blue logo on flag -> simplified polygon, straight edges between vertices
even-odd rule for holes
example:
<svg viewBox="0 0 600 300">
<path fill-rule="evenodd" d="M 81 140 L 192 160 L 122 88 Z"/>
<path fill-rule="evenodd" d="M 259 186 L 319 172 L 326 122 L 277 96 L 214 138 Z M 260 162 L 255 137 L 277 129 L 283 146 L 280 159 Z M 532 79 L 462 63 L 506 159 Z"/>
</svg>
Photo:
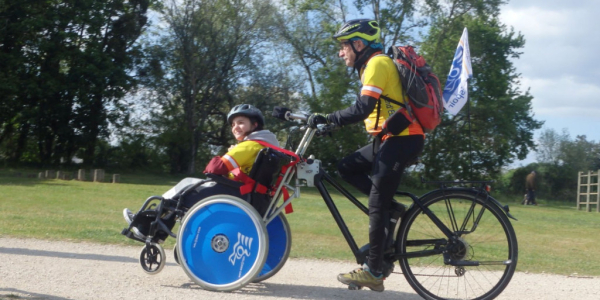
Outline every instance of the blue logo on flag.
<svg viewBox="0 0 600 300">
<path fill-rule="evenodd" d="M 451 68 L 452 68 L 448 76 L 443 92 L 443 99 L 447 104 L 451 96 L 455 93 L 461 82 L 462 65 L 463 55 L 463 47 L 459 44 L 455 53 Z"/>
</svg>

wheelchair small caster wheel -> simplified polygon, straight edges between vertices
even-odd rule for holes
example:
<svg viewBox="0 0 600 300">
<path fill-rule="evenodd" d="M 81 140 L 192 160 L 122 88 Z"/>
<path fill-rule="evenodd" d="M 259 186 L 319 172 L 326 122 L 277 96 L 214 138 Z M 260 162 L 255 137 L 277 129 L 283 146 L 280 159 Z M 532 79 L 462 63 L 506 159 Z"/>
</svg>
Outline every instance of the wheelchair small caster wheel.
<svg viewBox="0 0 600 300">
<path fill-rule="evenodd" d="M 349 290 L 361 290 L 362 288 L 363 287 L 353 284 L 349 284 L 348 287 Z"/>
<path fill-rule="evenodd" d="M 139 261 L 142 268 L 146 273 L 150 275 L 154 275 L 158 273 L 162 270 L 166 263 L 166 259 L 165 252 L 162 246 L 155 243 L 151 243 L 151 244 L 142 248 L 140 255 Z"/>
</svg>

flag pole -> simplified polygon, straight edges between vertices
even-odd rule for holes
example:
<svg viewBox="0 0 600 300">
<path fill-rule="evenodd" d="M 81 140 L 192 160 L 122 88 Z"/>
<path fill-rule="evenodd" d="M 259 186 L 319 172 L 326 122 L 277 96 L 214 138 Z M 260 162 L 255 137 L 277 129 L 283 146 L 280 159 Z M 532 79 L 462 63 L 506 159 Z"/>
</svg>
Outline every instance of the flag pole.
<svg viewBox="0 0 600 300">
<path fill-rule="evenodd" d="M 472 178 L 473 176 L 473 164 L 472 157 L 473 153 L 472 148 L 472 139 L 471 122 L 470 107 L 471 107 L 470 103 L 470 99 L 467 99 L 467 115 L 468 120 L 469 144 L 469 156 L 470 162 L 469 177 Z"/>
</svg>

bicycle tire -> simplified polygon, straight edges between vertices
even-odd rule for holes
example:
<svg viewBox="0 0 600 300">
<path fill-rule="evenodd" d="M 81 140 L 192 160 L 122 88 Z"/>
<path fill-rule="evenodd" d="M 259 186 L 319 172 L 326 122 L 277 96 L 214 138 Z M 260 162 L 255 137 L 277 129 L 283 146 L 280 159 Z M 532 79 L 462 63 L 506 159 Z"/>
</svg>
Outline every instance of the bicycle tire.
<svg viewBox="0 0 600 300">
<path fill-rule="evenodd" d="M 479 193 L 475 189 L 457 188 L 436 191 L 424 196 L 421 202 L 427 207 L 453 232 L 456 239 L 454 250 L 445 256 L 464 266 L 455 266 L 445 263 L 443 254 L 411 258 L 400 258 L 399 263 L 406 280 L 419 295 L 426 299 L 492 299 L 498 296 L 508 285 L 515 271 L 518 258 L 518 243 L 513 227 L 502 209 L 486 199 L 486 195 Z M 448 247 L 432 243 L 415 245 L 416 241 L 425 239 L 444 240 L 450 245 L 449 240 L 418 205 L 414 205 L 404 217 L 397 235 L 396 253 L 403 253 Z M 475 219 L 481 213 L 481 218 L 478 223 Z M 462 234 L 459 229 L 464 225 Z M 455 221 L 453 226 L 452 215 Z M 469 214 L 471 207 L 473 213 Z"/>
</svg>

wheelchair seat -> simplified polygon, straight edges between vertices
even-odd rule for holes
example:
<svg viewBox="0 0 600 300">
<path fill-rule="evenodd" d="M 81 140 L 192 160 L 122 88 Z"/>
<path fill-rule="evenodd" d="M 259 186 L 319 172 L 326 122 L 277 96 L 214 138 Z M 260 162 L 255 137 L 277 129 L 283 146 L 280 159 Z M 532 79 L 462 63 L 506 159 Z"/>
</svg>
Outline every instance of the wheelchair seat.
<svg viewBox="0 0 600 300">
<path fill-rule="evenodd" d="M 272 148 L 265 147 L 259 151 L 249 175 L 253 180 L 262 185 L 269 188 L 276 184 L 278 178 L 283 167 L 291 162 L 292 158 L 287 155 Z"/>
<path fill-rule="evenodd" d="M 252 191 L 249 196 L 249 203 L 263 216 L 266 212 L 270 203 L 271 199 L 269 192 L 272 188 L 276 188 L 275 186 L 280 175 L 283 167 L 292 161 L 291 157 L 281 152 L 269 147 L 265 147 L 259 151 L 249 175 L 250 178 L 255 181 L 255 184 Z M 262 189 L 266 188 L 266 192 Z"/>
<path fill-rule="evenodd" d="M 271 200 L 269 193 L 276 183 L 283 167 L 292 161 L 291 157 L 283 153 L 269 147 L 265 147 L 259 151 L 248 177 L 254 182 L 251 191 L 241 197 L 251 204 L 259 213 L 262 217 L 266 212 Z M 232 180 L 223 176 L 208 173 L 206 175 L 210 180 L 214 181 L 218 184 L 226 186 L 238 190 L 245 184 L 241 182 Z"/>
</svg>

